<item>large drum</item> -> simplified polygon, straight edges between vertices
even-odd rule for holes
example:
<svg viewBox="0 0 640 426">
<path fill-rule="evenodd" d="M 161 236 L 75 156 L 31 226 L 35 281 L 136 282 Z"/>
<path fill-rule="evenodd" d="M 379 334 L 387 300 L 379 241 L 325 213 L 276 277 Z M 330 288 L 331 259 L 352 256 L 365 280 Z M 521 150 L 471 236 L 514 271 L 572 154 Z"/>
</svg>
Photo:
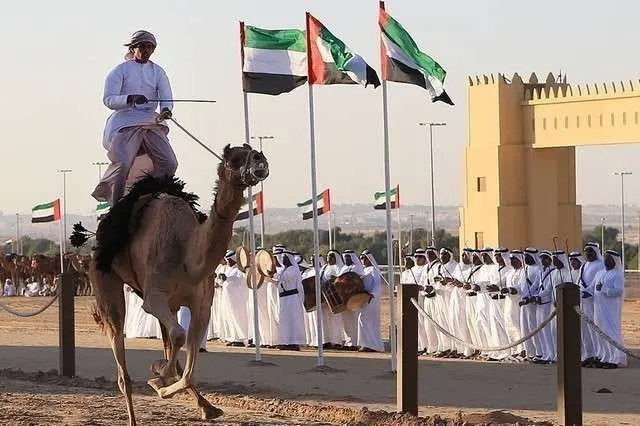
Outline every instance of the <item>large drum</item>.
<svg viewBox="0 0 640 426">
<path fill-rule="evenodd" d="M 343 312 L 347 310 L 354 312 L 361 310 L 364 305 L 369 302 L 372 296 L 364 290 L 364 284 L 360 276 L 354 272 L 346 272 L 335 279 L 323 292 L 326 301 L 332 313 L 335 314 Z"/>
<path fill-rule="evenodd" d="M 302 281 L 304 292 L 304 307 L 307 313 L 308 312 L 316 311 L 315 279 L 315 275 L 311 275 L 303 279 Z"/>
</svg>

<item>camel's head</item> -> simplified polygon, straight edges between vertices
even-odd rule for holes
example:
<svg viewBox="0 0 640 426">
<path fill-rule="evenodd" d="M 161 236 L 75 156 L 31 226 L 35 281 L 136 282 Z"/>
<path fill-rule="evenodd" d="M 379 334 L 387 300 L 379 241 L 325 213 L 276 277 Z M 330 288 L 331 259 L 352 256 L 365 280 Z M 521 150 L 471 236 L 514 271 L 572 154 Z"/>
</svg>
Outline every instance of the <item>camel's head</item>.
<svg viewBox="0 0 640 426">
<path fill-rule="evenodd" d="M 252 149 L 249 144 L 243 144 L 242 146 L 232 147 L 228 145 L 224 148 L 223 155 L 223 161 L 219 170 L 219 177 L 237 186 L 244 187 L 252 186 L 266 179 L 269 174 L 269 168 L 267 159 L 262 153 Z"/>
</svg>

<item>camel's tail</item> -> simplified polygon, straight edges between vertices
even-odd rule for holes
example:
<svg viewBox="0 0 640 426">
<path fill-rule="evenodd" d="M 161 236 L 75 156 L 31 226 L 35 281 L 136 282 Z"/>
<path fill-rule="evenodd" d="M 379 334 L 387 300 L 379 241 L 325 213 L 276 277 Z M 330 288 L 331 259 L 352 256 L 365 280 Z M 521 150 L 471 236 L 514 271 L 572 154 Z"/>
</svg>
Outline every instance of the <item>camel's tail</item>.
<svg viewBox="0 0 640 426">
<path fill-rule="evenodd" d="M 105 321 L 102 316 L 99 309 L 98 310 L 97 304 L 94 303 L 92 306 L 91 313 L 93 318 L 96 323 L 100 328 L 103 333 L 107 332 L 106 331 L 106 325 Z"/>
</svg>

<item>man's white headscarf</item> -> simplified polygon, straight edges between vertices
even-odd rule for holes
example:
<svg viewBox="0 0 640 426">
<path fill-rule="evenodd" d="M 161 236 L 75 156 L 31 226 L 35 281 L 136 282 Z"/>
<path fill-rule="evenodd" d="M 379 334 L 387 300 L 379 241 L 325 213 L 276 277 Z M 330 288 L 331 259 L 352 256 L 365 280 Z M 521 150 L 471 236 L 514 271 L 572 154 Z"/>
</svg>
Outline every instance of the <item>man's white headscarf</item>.
<svg viewBox="0 0 640 426">
<path fill-rule="evenodd" d="M 225 260 L 231 260 L 235 262 L 237 262 L 236 256 L 236 252 L 232 250 L 227 250 L 227 251 L 224 256 Z"/>
<path fill-rule="evenodd" d="M 541 266 L 540 258 L 539 257 L 539 250 L 533 247 L 527 247 L 524 251 L 525 256 L 527 254 L 531 256 L 534 262 L 534 265 Z"/>
<path fill-rule="evenodd" d="M 132 55 L 131 49 L 142 43 L 149 43 L 156 47 L 157 43 L 155 36 L 151 32 L 144 30 L 138 30 L 132 34 L 130 41 L 123 46 L 130 48 L 125 56 L 125 60 L 129 60 L 133 58 L 133 53 Z"/>
<path fill-rule="evenodd" d="M 610 255 L 613 259 L 615 263 L 615 265 L 614 269 L 624 275 L 624 268 L 622 262 L 621 256 L 620 255 L 617 251 L 611 250 L 606 250 L 605 253 L 606 255 Z"/>
<path fill-rule="evenodd" d="M 351 271 L 356 273 L 359 275 L 363 275 L 364 268 L 360 260 L 356 254 L 353 250 L 345 250 L 343 255 L 345 259 L 348 257 L 352 260 L 352 265 L 346 265 L 345 261 L 345 266 Z"/>
<path fill-rule="evenodd" d="M 580 254 L 582 253 L 577 251 L 572 251 L 568 257 L 570 262 L 571 260 L 572 259 L 576 259 L 580 262 L 580 266 L 582 266 L 586 261 L 586 260 L 582 254 Z"/>
<path fill-rule="evenodd" d="M 338 271 L 344 266 L 344 261 L 342 256 L 339 251 L 335 250 L 329 250 L 327 254 L 327 262 L 330 254 L 334 254 L 335 260 L 335 266 L 337 267 Z"/>
<path fill-rule="evenodd" d="M 585 245 L 583 250 L 585 251 L 588 249 L 593 249 L 596 254 L 596 261 L 602 261 L 603 259 L 602 252 L 599 243 L 595 242 L 587 242 Z"/>
</svg>

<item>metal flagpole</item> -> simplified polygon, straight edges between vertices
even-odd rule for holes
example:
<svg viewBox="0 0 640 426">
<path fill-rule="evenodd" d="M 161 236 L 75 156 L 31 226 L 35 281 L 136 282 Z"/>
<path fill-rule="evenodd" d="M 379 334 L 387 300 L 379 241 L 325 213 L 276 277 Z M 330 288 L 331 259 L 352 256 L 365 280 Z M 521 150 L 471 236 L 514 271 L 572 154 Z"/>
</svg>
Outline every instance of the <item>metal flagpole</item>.
<svg viewBox="0 0 640 426">
<path fill-rule="evenodd" d="M 252 278 L 255 277 L 254 271 L 256 266 L 255 262 L 256 246 L 254 228 L 253 201 L 252 187 L 248 186 L 248 199 L 249 207 L 248 211 L 249 215 L 249 237 L 251 253 L 249 274 Z M 260 344 L 261 337 L 259 331 L 259 314 L 258 309 L 257 286 L 255 282 L 251 282 L 252 289 L 253 311 L 253 320 L 255 352 L 255 361 L 261 361 Z M 247 144 L 250 144 L 250 133 L 248 107 L 248 97 L 247 93 L 243 91 L 243 100 L 245 127 L 245 139 Z"/>
<path fill-rule="evenodd" d="M 402 233 L 401 216 L 400 207 L 396 206 L 397 213 L 398 233 L 398 265 L 402 265 Z"/>
<path fill-rule="evenodd" d="M 384 143 L 384 163 L 385 183 L 386 205 L 386 222 L 388 270 L 389 293 L 390 331 L 391 359 L 391 371 L 396 372 L 396 335 L 395 328 L 396 324 L 395 313 L 394 288 L 395 287 L 394 276 L 393 248 L 392 235 L 390 200 L 390 176 L 389 153 L 388 118 L 387 93 L 387 83 L 384 79 L 382 82 L 383 104 L 383 121 Z"/>
<path fill-rule="evenodd" d="M 332 213 L 330 212 L 328 212 L 328 227 L 329 233 L 328 231 L 329 237 L 329 243 L 328 241 L 329 246 L 329 250 L 333 249 L 332 227 Z"/>
<path fill-rule="evenodd" d="M 23 253 L 21 253 L 20 240 L 20 214 L 16 212 L 16 242 L 13 246 L 15 247 L 12 247 L 14 252 L 20 255 Z"/>
<path fill-rule="evenodd" d="M 60 240 L 60 261 L 61 273 L 64 273 L 64 266 L 63 239 L 63 221 L 64 220 L 60 219 L 59 242 Z"/>
<path fill-rule="evenodd" d="M 314 259 L 315 281 L 316 310 L 317 318 L 317 344 L 318 348 L 317 367 L 324 367 L 323 348 L 324 339 L 323 336 L 323 326 L 322 303 L 320 281 L 319 254 L 318 217 L 317 212 L 317 195 L 315 137 L 314 108 L 313 95 L 313 85 L 308 83 L 309 118 L 310 140 L 310 153 L 312 194 L 313 224 L 313 241 Z M 307 51 L 310 52 L 309 22 L 310 14 L 306 11 L 306 33 Z M 312 65 L 309 59 L 307 62 L 309 68 Z M 308 75 L 310 75 L 310 69 L 308 69 Z"/>
</svg>

